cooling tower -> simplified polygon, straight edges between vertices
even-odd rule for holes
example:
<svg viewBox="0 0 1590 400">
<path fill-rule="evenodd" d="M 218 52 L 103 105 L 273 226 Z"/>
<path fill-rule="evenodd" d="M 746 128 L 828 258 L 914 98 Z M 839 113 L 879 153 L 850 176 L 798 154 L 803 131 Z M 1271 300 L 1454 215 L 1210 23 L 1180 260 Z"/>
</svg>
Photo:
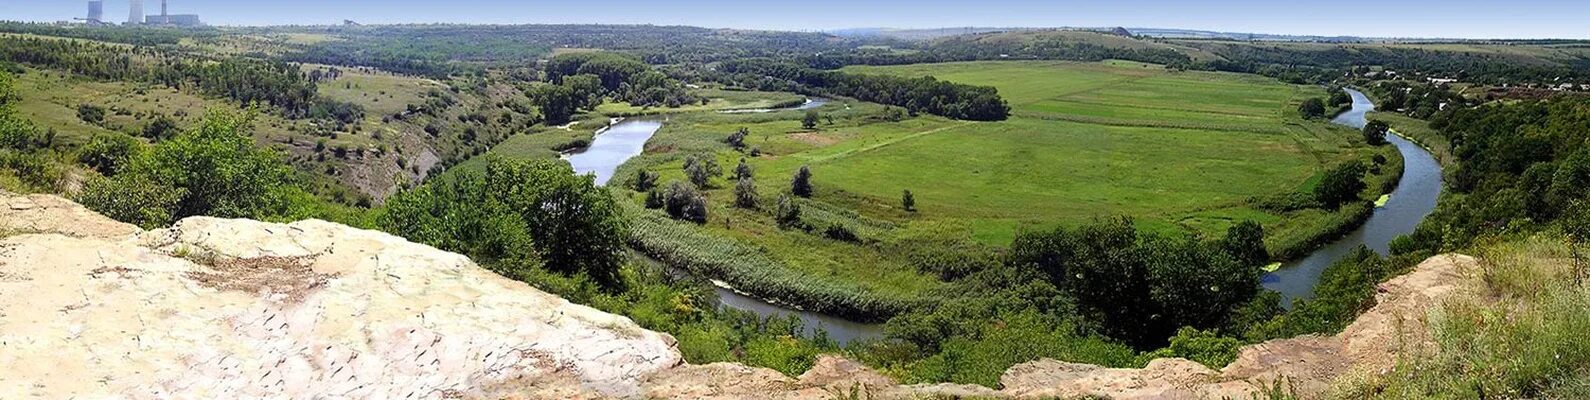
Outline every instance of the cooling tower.
<svg viewBox="0 0 1590 400">
<path fill-rule="evenodd" d="M 88 1 L 88 14 L 86 20 L 91 23 L 94 23 L 103 21 L 103 1 Z"/>
<path fill-rule="evenodd" d="M 130 0 L 130 6 L 128 24 L 143 24 L 145 13 L 144 15 L 142 0 Z"/>
</svg>

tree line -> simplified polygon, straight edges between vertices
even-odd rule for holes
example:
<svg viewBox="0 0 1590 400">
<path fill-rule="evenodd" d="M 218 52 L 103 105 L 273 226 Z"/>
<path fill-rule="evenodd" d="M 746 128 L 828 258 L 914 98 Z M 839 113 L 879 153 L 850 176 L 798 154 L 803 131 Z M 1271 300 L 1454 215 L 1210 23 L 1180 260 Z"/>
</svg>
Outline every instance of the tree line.
<svg viewBox="0 0 1590 400">
<path fill-rule="evenodd" d="M 278 109 L 288 118 L 302 118 L 310 115 L 316 103 L 323 100 L 317 97 L 316 86 L 297 65 L 286 62 L 237 57 L 210 59 L 146 47 L 136 47 L 59 39 L 0 36 L 0 59 L 41 68 L 55 69 L 102 80 L 154 83 L 177 89 L 191 88 L 212 96 L 223 97 L 246 104 L 267 104 Z"/>
<path fill-rule="evenodd" d="M 914 112 L 923 112 L 957 119 L 987 121 L 1005 120 L 1010 110 L 995 88 L 940 81 L 931 77 L 912 78 L 818 70 L 793 63 L 764 58 L 755 58 L 721 62 L 718 68 L 721 72 L 716 78 L 727 83 L 762 89 L 784 87 L 791 87 L 855 98 L 861 100 L 902 107 Z"/>
</svg>

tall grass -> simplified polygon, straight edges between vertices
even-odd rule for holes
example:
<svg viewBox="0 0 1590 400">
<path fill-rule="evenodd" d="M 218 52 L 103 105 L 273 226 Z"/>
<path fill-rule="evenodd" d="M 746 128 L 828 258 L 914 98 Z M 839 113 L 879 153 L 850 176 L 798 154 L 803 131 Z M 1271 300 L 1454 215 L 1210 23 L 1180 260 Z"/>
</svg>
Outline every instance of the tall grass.
<svg viewBox="0 0 1590 400">
<path fill-rule="evenodd" d="M 1374 396 L 1388 398 L 1590 398 L 1590 290 L 1572 283 L 1572 262 L 1561 237 L 1548 234 L 1510 242 L 1490 245 L 1480 251 L 1483 261 L 1472 295 L 1452 299 L 1431 313 L 1430 333 L 1438 348 L 1431 353 L 1409 356 L 1389 375 L 1342 389 L 1346 397 Z"/>
<path fill-rule="evenodd" d="M 895 297 L 866 290 L 859 285 L 819 280 L 806 277 L 765 254 L 763 250 L 732 239 L 709 234 L 687 224 L 674 221 L 660 213 L 645 209 L 629 201 L 620 201 L 621 207 L 631 223 L 631 247 L 668 265 L 701 276 L 724 281 L 735 288 L 757 297 L 781 303 L 799 305 L 802 309 L 863 321 L 880 321 L 911 308 L 917 300 Z"/>
</svg>

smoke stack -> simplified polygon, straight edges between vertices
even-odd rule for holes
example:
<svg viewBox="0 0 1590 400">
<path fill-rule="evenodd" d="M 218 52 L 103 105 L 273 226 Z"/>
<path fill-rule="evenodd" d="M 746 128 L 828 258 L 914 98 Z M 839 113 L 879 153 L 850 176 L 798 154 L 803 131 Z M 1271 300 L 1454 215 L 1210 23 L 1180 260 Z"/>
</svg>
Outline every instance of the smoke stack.
<svg viewBox="0 0 1590 400">
<path fill-rule="evenodd" d="M 167 6 L 167 0 L 162 0 L 161 3 L 161 13 L 162 17 L 167 17 L 169 16 Z M 169 22 L 169 19 L 167 19 L 167 22 Z"/>
<path fill-rule="evenodd" d="M 144 21 L 144 14 L 142 0 L 131 0 L 130 3 L 129 17 L 128 24 L 142 24 Z"/>
<path fill-rule="evenodd" d="M 86 21 L 93 23 L 101 22 L 103 19 L 103 1 L 94 0 L 88 2 L 88 13 Z"/>
</svg>

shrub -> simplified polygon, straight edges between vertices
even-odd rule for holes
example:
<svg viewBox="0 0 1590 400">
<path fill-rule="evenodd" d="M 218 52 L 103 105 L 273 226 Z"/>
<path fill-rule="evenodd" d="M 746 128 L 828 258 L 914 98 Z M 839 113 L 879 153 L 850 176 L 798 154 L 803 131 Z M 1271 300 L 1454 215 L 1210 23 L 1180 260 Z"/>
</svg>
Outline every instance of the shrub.
<svg viewBox="0 0 1590 400">
<path fill-rule="evenodd" d="M 812 175 L 808 166 L 803 165 L 794 175 L 792 179 L 791 192 L 798 197 L 808 198 L 812 196 L 814 191 L 810 180 Z"/>
<path fill-rule="evenodd" d="M 777 202 L 776 218 L 780 227 L 785 228 L 799 227 L 801 223 L 801 209 L 799 205 L 794 202 L 796 201 L 787 195 L 781 195 Z"/>
<path fill-rule="evenodd" d="M 180 130 L 176 125 L 175 121 L 163 115 L 158 117 L 145 126 L 141 133 L 143 137 L 157 142 L 169 139 L 178 134 Z"/>
<path fill-rule="evenodd" d="M 700 224 L 708 222 L 706 197 L 694 187 L 687 184 L 675 181 L 670 185 L 665 194 L 665 210 L 672 218 L 690 221 Z"/>
<path fill-rule="evenodd" d="M 759 202 L 759 196 L 753 179 L 749 177 L 743 177 L 738 180 L 734 191 L 736 198 L 735 205 L 742 208 L 753 209 L 757 207 Z"/>
<path fill-rule="evenodd" d="M 916 210 L 916 203 L 914 199 L 914 196 L 910 190 L 904 190 L 902 194 L 902 206 L 906 211 L 915 212 Z"/>
<path fill-rule="evenodd" d="M 85 103 L 79 105 L 77 108 L 77 116 L 83 121 L 92 124 L 100 124 L 104 122 L 106 111 L 103 107 Z"/>
<path fill-rule="evenodd" d="M 730 134 L 723 142 L 736 149 L 742 149 L 746 146 L 744 142 L 750 133 L 749 129 L 743 127 L 735 132 Z"/>
<path fill-rule="evenodd" d="M 142 151 L 142 143 L 131 136 L 119 133 L 97 134 L 78 151 L 78 161 L 94 169 L 105 176 L 114 176 Z"/>
<path fill-rule="evenodd" d="M 1314 190 L 1316 200 L 1326 207 L 1334 209 L 1347 202 L 1360 200 L 1360 195 L 1367 186 L 1363 179 L 1366 169 L 1362 163 L 1354 161 L 1337 167 L 1327 171 Z"/>
<path fill-rule="evenodd" d="M 81 192 L 74 197 L 75 201 L 110 218 L 140 226 L 146 229 L 153 229 L 170 225 L 174 220 L 173 210 L 185 193 L 183 189 L 162 185 L 152 181 L 145 176 L 131 175 L 117 178 L 93 178 L 88 181 Z"/>
<path fill-rule="evenodd" d="M 1362 132 L 1366 143 L 1372 146 L 1378 146 L 1388 144 L 1386 137 L 1390 129 L 1389 125 L 1385 122 L 1380 120 L 1371 120 L 1363 127 Z"/>
<path fill-rule="evenodd" d="M 648 170 L 643 169 L 638 171 L 635 178 L 632 182 L 631 188 L 638 192 L 647 192 L 655 188 L 660 177 L 659 175 Z"/>
<path fill-rule="evenodd" d="M 1300 114 L 1305 118 L 1314 119 L 1323 117 L 1326 111 L 1324 103 L 1320 98 L 1309 98 L 1302 102 L 1299 108 Z"/>
</svg>

